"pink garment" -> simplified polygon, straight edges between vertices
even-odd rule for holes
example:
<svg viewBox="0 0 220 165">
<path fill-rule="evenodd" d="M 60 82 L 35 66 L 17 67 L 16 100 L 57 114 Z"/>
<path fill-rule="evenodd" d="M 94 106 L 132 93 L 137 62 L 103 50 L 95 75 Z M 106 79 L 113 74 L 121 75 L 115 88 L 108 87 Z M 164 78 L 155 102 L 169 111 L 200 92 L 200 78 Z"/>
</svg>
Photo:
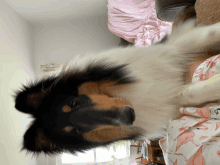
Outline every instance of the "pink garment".
<svg viewBox="0 0 220 165">
<path fill-rule="evenodd" d="M 157 18 L 155 8 L 155 4 L 154 0 L 108 0 L 108 27 L 111 32 L 124 39 L 130 42 L 134 42 L 136 46 L 148 46 L 154 43 L 162 38 L 166 33 L 170 33 L 172 28 L 172 23 L 162 21 Z"/>
</svg>

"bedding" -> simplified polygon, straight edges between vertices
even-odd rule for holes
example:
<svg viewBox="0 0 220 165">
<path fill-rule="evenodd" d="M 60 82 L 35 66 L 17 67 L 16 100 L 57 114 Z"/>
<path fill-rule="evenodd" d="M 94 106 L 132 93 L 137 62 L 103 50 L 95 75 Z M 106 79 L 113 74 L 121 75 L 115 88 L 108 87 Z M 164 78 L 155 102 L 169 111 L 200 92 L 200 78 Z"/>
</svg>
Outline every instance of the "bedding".
<svg viewBox="0 0 220 165">
<path fill-rule="evenodd" d="M 166 34 L 171 32 L 172 27 L 172 23 L 168 22 L 164 22 L 158 19 L 156 15 L 155 6 L 155 0 L 108 0 L 108 27 L 111 32 L 120 37 L 130 42 L 135 43 L 136 46 L 147 46 L 151 45 L 161 39 Z"/>
<path fill-rule="evenodd" d="M 220 101 L 215 103 L 210 103 L 201 108 L 195 107 L 185 107 L 180 109 L 180 112 L 185 115 L 181 119 L 172 121 L 168 124 L 167 129 L 168 130 L 166 138 L 160 141 L 160 146 L 163 152 L 164 158 L 167 165 L 209 165 L 213 164 L 217 165 L 220 161 Z M 213 76 L 220 73 L 220 55 L 216 55 L 206 60 L 198 66 L 193 75 L 192 80 L 193 83 L 209 79 Z"/>
<path fill-rule="evenodd" d="M 220 102 L 218 103 L 210 103 L 201 108 L 191 107 L 185 107 L 180 109 L 180 112 L 185 115 L 185 116 L 178 120 L 174 120 L 170 122 L 167 128 L 168 132 L 166 138 L 160 140 L 160 146 L 163 152 L 164 158 L 167 165 L 203 165 L 220 164 Z M 148 46 L 158 41 L 166 34 L 171 32 L 172 27 L 172 23 L 159 20 L 156 15 L 155 8 L 155 4 L 154 0 L 108 0 L 108 27 L 111 32 L 124 39 L 135 44 L 137 46 Z M 218 55 L 205 60 L 195 71 L 192 80 L 194 82 L 202 81 L 210 78 L 215 75 L 220 73 L 220 55 Z"/>
</svg>

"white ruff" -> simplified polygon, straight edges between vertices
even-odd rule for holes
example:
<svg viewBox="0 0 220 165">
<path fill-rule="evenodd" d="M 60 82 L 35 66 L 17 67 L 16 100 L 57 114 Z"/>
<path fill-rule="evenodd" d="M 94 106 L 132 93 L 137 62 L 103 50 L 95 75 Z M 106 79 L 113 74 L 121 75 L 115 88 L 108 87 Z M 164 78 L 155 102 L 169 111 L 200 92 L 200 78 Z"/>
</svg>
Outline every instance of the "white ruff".
<svg viewBox="0 0 220 165">
<path fill-rule="evenodd" d="M 179 110 L 180 106 L 177 98 L 178 98 L 181 92 L 186 86 L 181 78 L 186 70 L 181 67 L 179 63 L 184 63 L 185 66 L 192 64 L 188 61 L 191 59 L 191 62 L 196 61 L 202 53 L 216 43 L 220 41 L 220 23 L 211 26 L 196 28 L 194 28 L 194 22 L 190 21 L 175 32 L 169 37 L 169 41 L 165 44 L 161 44 L 140 48 L 136 47 L 122 48 L 118 48 L 96 54 L 89 54 L 82 56 L 78 56 L 71 60 L 63 69 L 63 71 L 67 71 L 76 68 L 83 70 L 90 64 L 99 62 L 101 60 L 105 60 L 109 63 L 113 62 L 114 65 L 124 64 L 128 64 L 127 68 L 130 72 L 129 76 L 135 77 L 139 82 L 130 85 L 117 91 L 112 91 L 112 94 L 126 100 L 130 101 L 134 108 L 136 116 L 136 119 L 133 125 L 141 127 L 146 130 L 146 137 L 142 138 L 152 138 L 165 135 L 165 130 L 159 130 L 160 126 L 165 127 L 169 121 L 169 120 L 174 118 L 180 114 Z M 208 35 L 212 33 L 216 34 L 211 37 Z"/>
</svg>

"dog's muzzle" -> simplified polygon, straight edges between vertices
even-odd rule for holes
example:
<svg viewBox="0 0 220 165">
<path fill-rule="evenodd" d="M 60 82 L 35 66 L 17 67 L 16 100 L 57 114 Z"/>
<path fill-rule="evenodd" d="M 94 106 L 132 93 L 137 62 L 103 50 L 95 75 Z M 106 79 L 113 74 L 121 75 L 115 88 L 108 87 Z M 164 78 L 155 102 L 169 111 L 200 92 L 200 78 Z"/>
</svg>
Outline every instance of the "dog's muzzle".
<svg viewBox="0 0 220 165">
<path fill-rule="evenodd" d="M 132 125 L 135 120 L 135 113 L 133 109 L 129 106 L 126 106 L 122 107 L 122 109 L 119 115 L 119 121 L 124 124 L 127 125 Z"/>
</svg>

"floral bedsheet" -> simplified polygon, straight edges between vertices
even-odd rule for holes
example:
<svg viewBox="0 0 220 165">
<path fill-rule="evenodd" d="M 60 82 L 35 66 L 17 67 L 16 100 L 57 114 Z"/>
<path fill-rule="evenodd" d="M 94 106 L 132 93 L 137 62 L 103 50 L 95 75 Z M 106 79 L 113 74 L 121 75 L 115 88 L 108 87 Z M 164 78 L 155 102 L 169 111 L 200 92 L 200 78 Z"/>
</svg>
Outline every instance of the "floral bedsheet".
<svg viewBox="0 0 220 165">
<path fill-rule="evenodd" d="M 178 120 L 174 120 L 169 123 L 167 127 L 168 133 L 166 138 L 160 141 L 160 146 L 162 149 L 165 161 L 167 165 L 215 165 L 220 164 L 220 102 L 216 103 L 208 104 L 202 108 L 190 107 L 185 107 L 180 109 L 180 113 L 185 114 L 185 116 Z M 220 73 L 220 55 L 216 55 L 206 60 L 201 64 L 199 66 L 194 73 L 192 80 L 192 82 L 196 82 L 206 80 L 210 78 L 215 75 Z M 215 92 L 220 92 L 219 90 Z"/>
</svg>

